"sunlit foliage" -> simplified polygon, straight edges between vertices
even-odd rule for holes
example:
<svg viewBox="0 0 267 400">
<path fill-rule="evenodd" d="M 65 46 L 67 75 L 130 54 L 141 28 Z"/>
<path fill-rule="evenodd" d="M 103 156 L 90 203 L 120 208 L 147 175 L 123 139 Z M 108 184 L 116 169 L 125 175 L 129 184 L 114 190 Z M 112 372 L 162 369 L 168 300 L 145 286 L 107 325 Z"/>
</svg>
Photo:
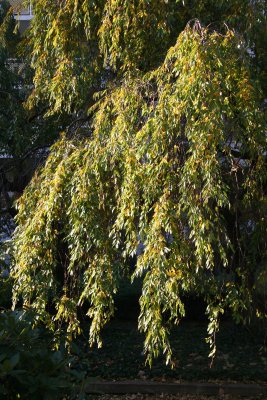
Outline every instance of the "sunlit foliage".
<svg viewBox="0 0 267 400">
<path fill-rule="evenodd" d="M 41 3 L 36 0 L 36 20 L 33 24 L 33 33 L 48 23 L 51 29 L 40 34 L 41 40 L 32 35 L 36 90 L 32 96 L 49 98 L 52 113 L 62 107 L 68 110 L 86 104 L 84 90 L 92 90 L 93 78 L 103 69 L 105 77 L 101 90 L 88 102 L 91 125 L 86 138 L 62 136 L 52 149 L 46 164 L 36 175 L 19 201 L 15 240 L 16 252 L 14 304 L 21 295 L 25 305 L 33 307 L 47 324 L 56 330 L 57 322 L 66 321 L 69 339 L 81 331 L 76 309 L 85 303 L 91 320 L 90 341 L 101 345 L 100 330 L 114 313 L 114 295 L 117 291 L 121 277 L 130 273 L 127 260 L 136 255 L 141 242 L 145 250 L 139 255 L 131 278 L 142 276 L 143 284 L 140 305 L 139 328 L 146 333 L 145 350 L 149 362 L 162 351 L 166 354 L 167 363 L 171 361 L 171 348 L 168 337 L 171 326 L 178 323 L 185 313 L 181 296 L 187 292 L 203 296 L 207 304 L 209 341 L 212 355 L 216 349 L 214 335 L 218 329 L 219 317 L 226 309 L 230 310 L 235 320 L 247 322 L 253 314 L 264 315 L 265 310 L 254 307 L 256 288 L 266 262 L 266 143 L 262 73 L 257 73 L 247 50 L 248 41 L 226 25 L 219 30 L 212 27 L 204 28 L 198 20 L 188 23 L 163 58 L 164 46 L 155 54 L 160 38 L 170 45 L 174 34 L 169 18 L 185 6 L 183 2 L 153 1 L 109 1 L 83 2 L 67 0 L 62 2 L 45 1 L 51 8 L 51 13 L 41 17 Z M 180 19 L 192 11 L 190 7 L 180 14 Z M 107 73 L 106 67 L 114 70 L 112 77 Z M 97 20 L 104 15 L 100 29 Z M 53 316 L 48 311 L 57 309 Z"/>
</svg>

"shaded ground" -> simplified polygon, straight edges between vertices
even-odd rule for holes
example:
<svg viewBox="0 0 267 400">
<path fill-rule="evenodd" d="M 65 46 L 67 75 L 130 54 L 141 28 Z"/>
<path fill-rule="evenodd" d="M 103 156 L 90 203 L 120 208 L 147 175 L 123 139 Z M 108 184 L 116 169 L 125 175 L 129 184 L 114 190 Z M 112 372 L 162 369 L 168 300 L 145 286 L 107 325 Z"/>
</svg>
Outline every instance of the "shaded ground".
<svg viewBox="0 0 267 400">
<path fill-rule="evenodd" d="M 95 400 L 163 400 L 161 399 L 168 400 L 218 400 L 218 397 L 197 395 L 198 396 L 186 395 L 168 395 L 164 394 L 160 395 L 148 395 L 134 394 L 129 395 L 112 395 L 90 396 L 90 399 Z M 224 395 L 219 397 L 219 399 L 224 400 L 266 400 L 266 397 L 256 397 L 250 398 L 252 397 L 232 397 L 228 395 Z"/>
<path fill-rule="evenodd" d="M 211 369 L 209 357 L 208 359 L 209 348 L 205 341 L 207 324 L 203 322 L 192 322 L 186 321 L 173 331 L 171 339 L 176 366 L 173 370 L 166 366 L 163 358 L 156 359 L 151 369 L 145 365 L 145 358 L 143 352 L 143 336 L 138 332 L 136 323 L 132 322 L 113 321 L 103 332 L 104 345 L 102 349 L 90 349 L 83 343 L 83 349 L 77 359 L 79 368 L 88 372 L 88 376 L 108 380 L 143 379 L 159 381 L 172 381 L 176 382 L 183 381 L 212 381 L 267 382 L 267 354 L 263 347 L 263 339 L 255 333 L 250 333 L 244 328 L 228 323 L 223 323 L 217 338 L 217 356 Z"/>
</svg>

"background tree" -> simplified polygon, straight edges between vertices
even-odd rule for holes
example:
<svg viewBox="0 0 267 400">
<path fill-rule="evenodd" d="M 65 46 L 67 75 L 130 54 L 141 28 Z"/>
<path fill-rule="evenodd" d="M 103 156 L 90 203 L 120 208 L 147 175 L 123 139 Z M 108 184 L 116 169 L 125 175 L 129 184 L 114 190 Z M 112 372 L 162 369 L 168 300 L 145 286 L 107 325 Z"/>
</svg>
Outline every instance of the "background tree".
<svg viewBox="0 0 267 400">
<path fill-rule="evenodd" d="M 28 102 L 30 108 L 44 102 L 50 106 L 46 115 L 57 115 L 62 111 L 74 119 L 81 115 L 83 135 L 65 135 L 54 145 L 45 167 L 37 173 L 19 201 L 18 226 L 15 236 L 16 258 L 13 274 L 15 279 L 14 304 L 21 295 L 25 304 L 38 310 L 38 315 L 53 329 L 60 320 L 66 321 L 70 339 L 80 331 L 77 308 L 86 301 L 89 305 L 88 315 L 91 319 L 90 342 L 96 341 L 101 345 L 100 330 L 114 313 L 113 294 L 117 291 L 121 277 L 129 272 L 127 257 L 136 255 L 139 242 L 145 246 L 132 277 L 142 276 L 143 281 L 139 327 L 146 333 L 145 348 L 149 361 L 162 350 L 170 362 L 171 348 L 168 340 L 169 328 L 186 314 L 181 298 L 182 293 L 197 293 L 205 298 L 209 320 L 209 339 L 213 356 L 215 349 L 214 338 L 221 314 L 229 308 L 235 320 L 247 322 L 255 314 L 265 316 L 266 310 L 254 301 L 260 287 L 266 283 L 266 123 L 264 111 L 264 95 L 266 88 L 266 76 L 264 67 L 265 1 L 194 2 L 181 1 L 72 1 L 56 2 L 35 0 L 35 16 L 29 36 L 35 87 Z M 52 303 L 57 313 L 53 316 L 47 312 Z"/>
<path fill-rule="evenodd" d="M 20 161 L 30 156 L 36 155 L 36 151 L 49 146 L 58 138 L 60 129 L 64 130 L 72 121 L 62 112 L 44 120 L 44 115 L 48 110 L 49 104 L 39 101 L 38 107 L 33 107 L 29 110 L 25 105 L 26 100 L 33 89 L 33 72 L 30 67 L 29 63 L 31 58 L 29 45 L 27 37 L 21 37 L 13 14 L 13 10 L 7 1 L 1 1 L 0 16 L 0 89 L 1 93 L 0 114 L 0 152 L 4 155 L 8 155 L 18 161 Z"/>
</svg>

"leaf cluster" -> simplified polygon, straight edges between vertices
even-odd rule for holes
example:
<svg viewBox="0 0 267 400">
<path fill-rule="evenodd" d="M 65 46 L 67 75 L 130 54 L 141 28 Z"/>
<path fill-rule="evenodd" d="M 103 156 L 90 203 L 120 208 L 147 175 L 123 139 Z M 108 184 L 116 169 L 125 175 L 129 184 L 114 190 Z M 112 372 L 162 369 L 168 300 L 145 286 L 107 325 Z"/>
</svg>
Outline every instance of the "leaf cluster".
<svg viewBox="0 0 267 400">
<path fill-rule="evenodd" d="M 12 272 L 15 279 L 14 305 L 21 295 L 25 305 L 33 307 L 53 330 L 62 322 L 66 322 L 69 340 L 80 331 L 78 307 L 85 303 L 91 321 L 90 343 L 97 342 L 101 346 L 100 330 L 114 313 L 114 294 L 118 289 L 120 278 L 129 272 L 127 261 L 129 257 L 137 256 L 137 263 L 131 278 L 142 276 L 143 284 L 140 305 L 139 328 L 146 333 L 145 348 L 149 362 L 162 351 L 166 354 L 167 363 L 171 361 L 171 348 L 168 337 L 171 326 L 176 323 L 186 314 L 180 295 L 193 292 L 205 297 L 209 322 L 209 341 L 213 357 L 219 317 L 228 308 L 236 320 L 248 320 L 254 311 L 253 299 L 259 266 L 266 261 L 266 225 L 265 214 L 266 164 L 264 152 L 266 148 L 265 119 L 261 104 L 261 86 L 251 72 L 251 62 L 240 36 L 228 28 L 224 34 L 205 28 L 198 21 L 187 25 L 167 54 L 161 65 L 146 72 L 129 67 L 124 76 L 106 87 L 99 95 L 90 111 L 92 118 L 90 136 L 84 139 L 63 137 L 53 146 L 45 167 L 40 170 L 26 189 L 18 204 L 17 230 L 15 234 L 16 262 Z M 53 83 L 51 72 L 47 66 L 41 78 Z M 55 13 L 57 7 L 70 7 L 70 13 L 77 12 L 69 6 L 73 3 L 68 1 L 55 4 Z M 67 52 L 71 34 L 62 45 Z M 53 107 L 57 97 L 50 99 Z M 142 252 L 137 252 L 141 244 L 144 248 Z M 88 24 L 87 35 L 92 35 Z M 57 311 L 51 316 L 51 307 Z"/>
<path fill-rule="evenodd" d="M 113 0 L 70 0 L 54 2 L 50 0 L 33 0 L 34 16 L 29 35 L 29 51 L 31 55 L 31 64 L 34 70 L 34 91 L 28 101 L 30 107 L 41 102 L 49 102 L 48 114 L 64 112 L 71 113 L 86 109 L 92 102 L 92 94 L 105 86 L 108 82 L 130 70 L 139 70 L 146 72 L 159 66 L 163 61 L 169 48 L 176 43 L 177 38 L 189 21 L 197 19 L 206 26 L 210 25 L 212 29 L 222 32 L 229 28 L 242 35 L 246 49 L 252 53 L 254 67 L 261 76 L 262 82 L 266 86 L 266 75 L 265 71 L 266 59 L 265 45 L 266 39 L 265 19 L 266 13 L 266 0 L 249 1 L 229 0 L 225 1 L 197 0 L 134 0 L 129 1 Z"/>
<path fill-rule="evenodd" d="M 0 313 L 0 398 L 13 400 L 14 398 L 27 399 L 67 399 L 71 399 L 74 392 L 75 384 L 77 384 L 78 378 L 69 367 L 72 361 L 70 356 L 66 357 L 63 349 L 56 351 L 52 350 L 53 337 L 41 326 L 33 328 L 34 318 L 29 312 L 14 312 Z"/>
</svg>

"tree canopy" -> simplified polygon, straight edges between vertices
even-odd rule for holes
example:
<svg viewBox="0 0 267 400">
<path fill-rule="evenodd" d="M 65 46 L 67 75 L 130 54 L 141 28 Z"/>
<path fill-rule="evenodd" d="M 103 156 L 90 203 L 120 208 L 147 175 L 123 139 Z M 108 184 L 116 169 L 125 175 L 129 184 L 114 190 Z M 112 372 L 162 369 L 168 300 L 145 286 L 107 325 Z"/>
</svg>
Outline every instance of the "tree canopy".
<svg viewBox="0 0 267 400">
<path fill-rule="evenodd" d="M 171 361 L 170 330 L 186 314 L 182 299 L 183 293 L 195 293 L 204 297 L 207 305 L 209 341 L 212 356 L 216 348 L 214 339 L 220 315 L 229 309 L 236 321 L 247 321 L 255 314 L 265 318 L 266 309 L 257 299 L 266 280 L 266 121 L 264 102 L 266 80 L 264 40 L 266 17 L 266 1 L 200 1 L 148 0 L 130 1 L 110 0 L 88 1 L 66 0 L 61 2 L 34 0 L 35 15 L 29 34 L 29 46 L 35 87 L 28 101 L 28 108 L 43 102 L 48 105 L 46 115 L 57 115 L 63 112 L 87 122 L 74 134 L 64 133 L 52 149 L 45 166 L 38 171 L 19 201 L 15 239 L 14 304 L 21 295 L 25 305 L 33 307 L 47 324 L 55 328 L 58 321 L 66 321 L 69 338 L 81 331 L 76 309 L 84 303 L 88 305 L 88 315 L 91 320 L 90 341 L 101 345 L 100 330 L 114 313 L 114 296 L 124 275 L 141 276 L 143 284 L 140 305 L 139 328 L 146 333 L 145 348 L 149 362 L 162 351 L 166 354 L 167 362 Z M 134 272 L 129 269 L 129 257 L 138 256 Z M 142 254 L 137 253 L 140 242 L 145 246 Z M 57 311 L 50 316 L 51 303 Z"/>
</svg>

